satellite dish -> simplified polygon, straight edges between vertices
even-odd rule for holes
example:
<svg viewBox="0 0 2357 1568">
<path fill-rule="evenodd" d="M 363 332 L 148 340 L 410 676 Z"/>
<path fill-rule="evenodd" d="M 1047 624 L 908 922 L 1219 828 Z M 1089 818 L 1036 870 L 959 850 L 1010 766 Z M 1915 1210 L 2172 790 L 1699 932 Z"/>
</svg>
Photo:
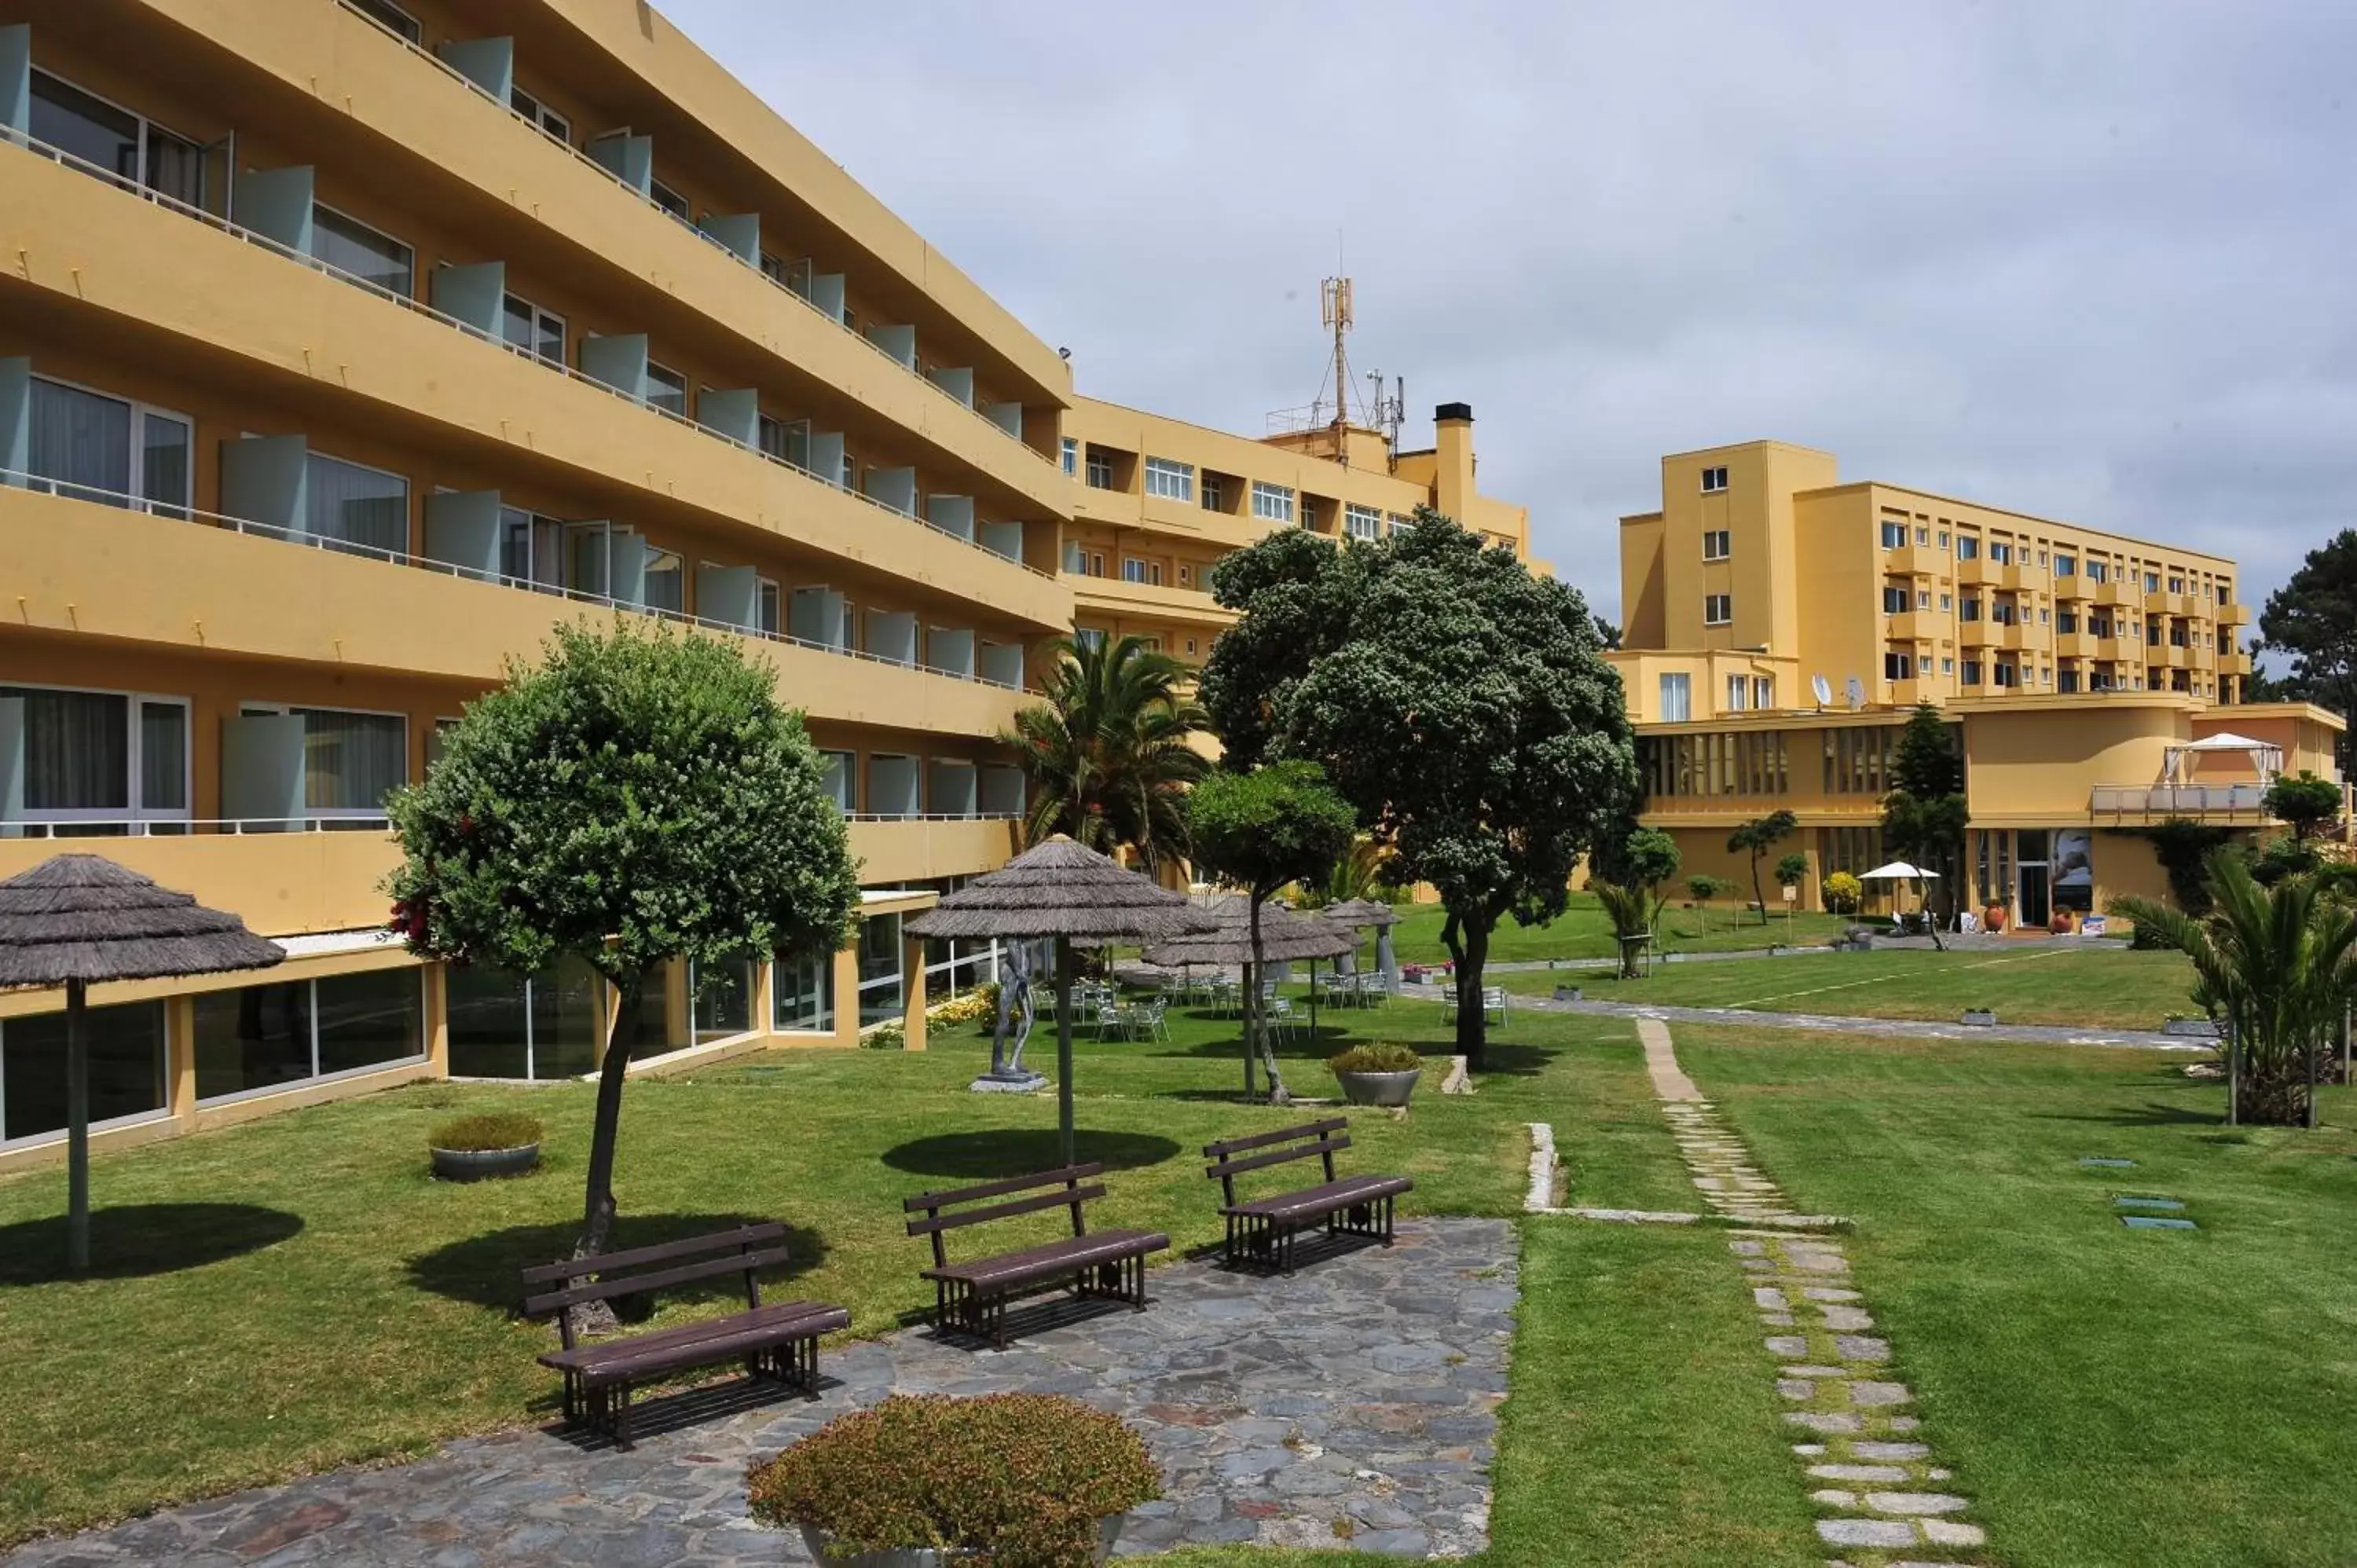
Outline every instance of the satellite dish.
<svg viewBox="0 0 2357 1568">
<path fill-rule="evenodd" d="M 1822 707 L 1829 704 L 1832 700 L 1832 688 L 1829 681 L 1824 674 L 1820 673 L 1812 677 L 1812 687 L 1817 704 Z"/>
<path fill-rule="evenodd" d="M 1846 679 L 1845 689 L 1849 707 L 1854 711 L 1863 708 L 1866 693 L 1864 684 L 1858 677 L 1852 675 Z"/>
</svg>

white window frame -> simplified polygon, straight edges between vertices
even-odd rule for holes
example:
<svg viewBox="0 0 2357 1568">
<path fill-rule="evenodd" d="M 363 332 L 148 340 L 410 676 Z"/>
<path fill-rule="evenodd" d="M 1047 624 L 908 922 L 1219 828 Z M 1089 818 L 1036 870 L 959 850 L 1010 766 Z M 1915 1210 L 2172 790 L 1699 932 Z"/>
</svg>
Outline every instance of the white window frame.
<svg viewBox="0 0 2357 1568">
<path fill-rule="evenodd" d="M 37 63 L 30 68 L 33 74 L 43 75 L 138 123 L 136 142 L 138 163 L 136 175 L 126 177 L 142 190 L 156 190 L 150 181 L 148 134 L 153 129 L 202 152 L 208 145 L 137 110 L 91 89 L 76 79 Z"/>
<path fill-rule="evenodd" d="M 1755 675 L 1752 679 L 1752 706 L 1755 711 L 1764 711 L 1775 707 L 1775 678 L 1771 675 Z"/>
<path fill-rule="evenodd" d="M 1194 500 L 1195 468 L 1193 465 L 1149 456 L 1144 458 L 1144 484 L 1146 496 L 1190 503 Z"/>
<path fill-rule="evenodd" d="M 1745 712 L 1749 705 L 1749 679 L 1747 675 L 1736 673 L 1727 675 L 1727 712 Z"/>
<path fill-rule="evenodd" d="M 1658 686 L 1661 722 L 1679 723 L 1691 722 L 1692 713 L 1691 674 L 1684 671 L 1669 671 L 1659 674 Z"/>
<path fill-rule="evenodd" d="M 503 290 L 501 305 L 501 335 L 508 347 L 525 357 L 560 367 L 566 365 L 566 354 L 571 345 L 569 323 L 566 317 L 511 291 Z M 518 345 L 504 337 L 510 302 L 522 306 L 531 316 L 533 341 Z M 554 323 L 560 350 L 554 359 L 542 352 L 539 344 L 549 323 Z"/>
<path fill-rule="evenodd" d="M 1136 557 L 1125 556 L 1122 559 L 1122 581 L 1134 585 L 1158 587 L 1162 585 L 1162 569 L 1159 562 Z"/>
<path fill-rule="evenodd" d="M 361 716 L 399 718 L 403 726 L 403 784 L 408 784 L 412 753 L 409 737 L 410 714 L 403 711 L 342 707 L 324 703 L 257 701 L 241 701 L 238 709 L 239 716 L 289 716 L 297 710 L 348 714 Z M 382 821 L 388 816 L 382 803 L 374 808 L 313 808 L 305 800 L 303 821 Z M 305 741 L 307 748 L 307 724 Z"/>
<path fill-rule="evenodd" d="M 1723 466 L 1703 467 L 1700 472 L 1700 491 L 1705 494 L 1722 493 L 1728 489 L 1728 468 Z"/>
<path fill-rule="evenodd" d="M 1060 454 L 1062 472 L 1069 477 L 1076 476 L 1078 471 L 1080 444 L 1076 438 L 1067 436 L 1060 439 Z"/>
<path fill-rule="evenodd" d="M 666 412 L 674 413 L 683 419 L 689 418 L 689 379 L 680 372 L 650 359 L 646 363 L 647 406 Z M 677 410 L 665 409 L 655 398 L 655 388 L 660 383 L 668 392 L 675 381 L 681 405 Z"/>
<path fill-rule="evenodd" d="M 1706 562 L 1726 561 L 1731 558 L 1731 529 L 1712 529 L 1704 531 L 1702 538 L 1702 559 Z"/>
<path fill-rule="evenodd" d="M 1346 502 L 1344 510 L 1345 532 L 1351 538 L 1372 542 L 1382 538 L 1383 526 L 1382 509 Z"/>
<path fill-rule="evenodd" d="M 1731 625 L 1732 618 L 1732 597 L 1730 594 L 1705 594 L 1704 625 L 1709 627 Z"/>
<path fill-rule="evenodd" d="M 1252 514 L 1256 520 L 1288 524 L 1295 520 L 1295 490 L 1290 487 L 1281 486 L 1255 479 L 1252 484 Z"/>
<path fill-rule="evenodd" d="M 540 96 L 511 81 L 509 107 L 535 129 L 561 145 L 571 145 L 571 123 L 568 117 L 549 106 Z"/>
<path fill-rule="evenodd" d="M 423 38 L 422 25 L 417 17 L 391 0 L 364 0 L 364 5 L 355 8 L 357 14 L 369 22 L 411 44 L 422 47 Z M 407 31 L 397 29 L 381 16 L 371 14 L 370 7 L 393 13 L 406 21 Z"/>
<path fill-rule="evenodd" d="M 315 198 L 313 204 L 315 220 L 317 213 L 326 212 L 401 247 L 407 253 L 408 290 L 396 293 L 371 280 L 359 280 L 363 286 L 400 298 L 415 299 L 418 282 L 417 251 L 413 243 L 355 215 Z M 339 276 L 357 279 L 358 275 L 338 267 Z M 331 266 L 314 252 L 309 259 Z"/>
<path fill-rule="evenodd" d="M 1887 550 L 1905 547 L 1908 541 L 1907 525 L 1903 521 L 1886 518 L 1880 520 L 1879 528 L 1880 547 Z"/>
<path fill-rule="evenodd" d="M 662 212 L 694 231 L 693 204 L 683 195 L 663 181 L 650 176 L 648 198 Z"/>
<path fill-rule="evenodd" d="M 1087 488 L 1108 490 L 1115 489 L 1112 457 L 1089 450 L 1083 454 L 1083 479 Z"/>
<path fill-rule="evenodd" d="M 198 457 L 198 425 L 192 415 L 68 379 L 36 371 L 28 379 L 125 405 L 132 412 L 128 468 L 130 489 L 121 499 L 130 504 L 127 509 L 145 512 L 186 513 L 193 509 L 194 481 Z M 188 460 L 180 500 L 173 501 L 154 500 L 145 497 L 144 424 L 149 415 L 180 424 L 187 431 Z M 93 487 L 78 485 L 73 482 L 35 478 L 27 472 L 26 488 L 40 494 L 60 494 L 62 490 L 106 494 Z"/>
<path fill-rule="evenodd" d="M 112 688 L 5 679 L 0 685 L 19 690 L 124 698 L 128 732 L 126 752 L 126 796 L 131 803 L 124 808 L 26 809 L 12 822 L 29 824 L 145 822 L 184 823 L 192 820 L 194 762 L 193 698 L 188 696 Z M 143 798 L 144 764 L 142 725 L 142 707 L 150 703 L 179 707 L 183 717 L 182 806 L 176 811 L 147 808 Z"/>
</svg>

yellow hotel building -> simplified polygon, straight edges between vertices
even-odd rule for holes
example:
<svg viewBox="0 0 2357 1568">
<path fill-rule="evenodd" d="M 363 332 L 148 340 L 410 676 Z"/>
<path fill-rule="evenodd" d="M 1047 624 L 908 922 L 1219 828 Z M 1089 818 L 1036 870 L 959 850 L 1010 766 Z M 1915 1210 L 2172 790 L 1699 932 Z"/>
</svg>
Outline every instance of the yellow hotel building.
<svg viewBox="0 0 2357 1568">
<path fill-rule="evenodd" d="M 899 917 L 1009 854 L 1024 783 L 994 736 L 1010 723 L 1050 639 L 1140 628 L 1195 660 L 1222 624 L 1201 576 L 1217 553 L 1287 522 L 1342 536 L 1431 499 L 1523 550 L 1523 512 L 1475 496 L 1469 413 L 1444 414 L 1434 451 L 1398 454 L 1343 428 L 1258 443 L 1075 398 L 1063 360 L 647 5 L 619 0 L 4 0 L 0 22 L 0 875 L 69 848 L 93 849 L 242 918 L 290 953 L 271 974 L 100 990 L 93 1092 L 99 1146 L 119 1145 L 427 1075 L 565 1078 L 595 1068 L 609 1001 L 587 973 L 510 976 L 421 965 L 386 940 L 384 791 L 423 775 L 443 725 L 563 620 L 654 615 L 740 639 L 809 719 L 864 868 L 860 932 L 831 962 L 659 974 L 617 1036 L 654 1072 L 765 1041 L 852 1044 L 863 1026 L 900 1019 L 921 1046 L 924 996 L 989 960 L 903 938 Z M 56 1157 L 64 1116 L 59 996 L 0 995 L 0 1168 Z"/>
<path fill-rule="evenodd" d="M 2175 817 L 2258 832 L 2269 826 L 2258 800 L 2274 772 L 2307 768 L 2331 779 L 2340 718 L 2308 703 L 2244 703 L 2248 607 L 2237 596 L 2235 564 L 2222 557 L 1873 481 L 1841 482 L 1833 454 L 1762 440 L 1663 458 L 1661 510 L 1621 519 L 1622 673 L 1638 734 L 1648 822 L 1672 832 L 1687 869 L 1749 882 L 1749 858 L 1725 850 L 1733 826 L 1783 807 L 1802 826 L 1777 852 L 1808 855 L 1807 904 L 1817 908 L 1825 874 L 1866 871 L 1886 859 L 1878 831 L 1890 752 L 1913 705 L 1932 702 L 1960 728 L 1972 825 L 1966 849 L 1972 908 L 2002 907 L 2015 924 L 2046 925 L 2057 912 L 2100 911 L 2116 895 L 2168 893 L 2144 829 Z"/>
</svg>

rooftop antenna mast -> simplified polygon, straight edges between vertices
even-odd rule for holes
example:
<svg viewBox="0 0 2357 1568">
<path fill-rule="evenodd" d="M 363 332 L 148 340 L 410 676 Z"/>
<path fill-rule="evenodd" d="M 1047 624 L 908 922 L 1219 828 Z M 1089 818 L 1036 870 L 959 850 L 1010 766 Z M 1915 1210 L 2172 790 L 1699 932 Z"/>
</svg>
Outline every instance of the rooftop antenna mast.
<svg viewBox="0 0 2357 1568">
<path fill-rule="evenodd" d="M 1349 276 L 1332 276 L 1321 280 L 1321 321 L 1333 334 L 1334 414 L 1331 426 L 1337 457 L 1347 462 L 1347 444 L 1345 436 L 1350 398 L 1350 378 L 1345 338 L 1353 323 L 1352 284 Z"/>
</svg>

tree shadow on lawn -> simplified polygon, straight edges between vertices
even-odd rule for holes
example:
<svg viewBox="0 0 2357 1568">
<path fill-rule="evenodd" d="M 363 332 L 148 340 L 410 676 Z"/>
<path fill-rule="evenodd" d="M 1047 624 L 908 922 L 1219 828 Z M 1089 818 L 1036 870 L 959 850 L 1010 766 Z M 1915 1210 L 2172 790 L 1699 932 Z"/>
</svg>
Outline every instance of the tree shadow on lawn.
<svg viewBox="0 0 2357 1568">
<path fill-rule="evenodd" d="M 570 1257 L 580 1233 L 580 1220 L 573 1219 L 559 1222 L 510 1227 L 463 1239 L 407 1260 L 410 1283 L 447 1299 L 518 1313 L 524 1293 L 520 1275 L 524 1268 Z M 766 1221 L 760 1217 L 737 1213 L 622 1215 L 617 1216 L 608 1250 L 619 1251 L 694 1239 Z M 761 1272 L 765 1286 L 793 1279 L 819 1266 L 829 1248 L 818 1231 L 789 1224 L 783 1241 L 790 1261 Z M 731 1299 L 742 1305 L 742 1273 L 726 1273 L 660 1291 L 664 1303 Z M 654 1301 L 643 1295 L 618 1299 L 613 1305 L 619 1319 L 640 1322 L 651 1314 Z"/>
<path fill-rule="evenodd" d="M 47 1283 L 76 1278 L 126 1279 L 172 1273 L 221 1262 L 283 1242 L 303 1230 L 306 1222 L 298 1215 L 253 1205 L 220 1202 L 112 1206 L 94 1209 L 91 1217 L 91 1268 L 79 1277 L 67 1269 L 68 1219 L 62 1213 L 0 1227 L 0 1286 Z"/>
<path fill-rule="evenodd" d="M 2225 1121 L 2221 1111 L 2195 1108 L 2162 1102 L 2149 1102 L 2143 1106 L 2090 1114 L 2044 1113 L 2042 1120 L 2098 1123 L 2121 1127 L 2222 1126 Z"/>
<path fill-rule="evenodd" d="M 1520 1045 L 1493 1037 L 1488 1041 L 1482 1064 L 1471 1069 L 1477 1079 L 1491 1076 L 1532 1077 L 1543 1071 L 1563 1047 Z M 1296 1040 L 1279 1044 L 1275 1052 L 1281 1070 L 1288 1074 L 1303 1069 L 1321 1069 L 1331 1056 L 1376 1036 L 1338 1033 L 1315 1044 Z M 1192 1045 L 1159 1044 L 1150 1054 L 1166 1058 L 1235 1063 L 1240 1074 L 1243 1050 L 1241 1039 Z M 1447 1072 L 1447 1059 L 1455 1053 L 1445 1046 L 1425 1041 L 1409 1046 L 1422 1057 L 1433 1088 L 1438 1087 L 1438 1076 Z M 1186 1098 L 1187 1091 L 1175 1091 L 1161 1098 Z"/>
<path fill-rule="evenodd" d="M 1060 1168 L 1063 1163 L 1059 1130 L 1052 1128 L 1005 1128 L 934 1135 L 909 1141 L 886 1150 L 880 1159 L 890 1168 L 921 1176 L 965 1178 L 977 1182 Z M 1096 1163 L 1114 1170 L 1138 1168 L 1161 1164 L 1180 1155 L 1180 1145 L 1168 1138 L 1140 1133 L 1075 1128 L 1073 1158 L 1080 1163 Z"/>
</svg>

